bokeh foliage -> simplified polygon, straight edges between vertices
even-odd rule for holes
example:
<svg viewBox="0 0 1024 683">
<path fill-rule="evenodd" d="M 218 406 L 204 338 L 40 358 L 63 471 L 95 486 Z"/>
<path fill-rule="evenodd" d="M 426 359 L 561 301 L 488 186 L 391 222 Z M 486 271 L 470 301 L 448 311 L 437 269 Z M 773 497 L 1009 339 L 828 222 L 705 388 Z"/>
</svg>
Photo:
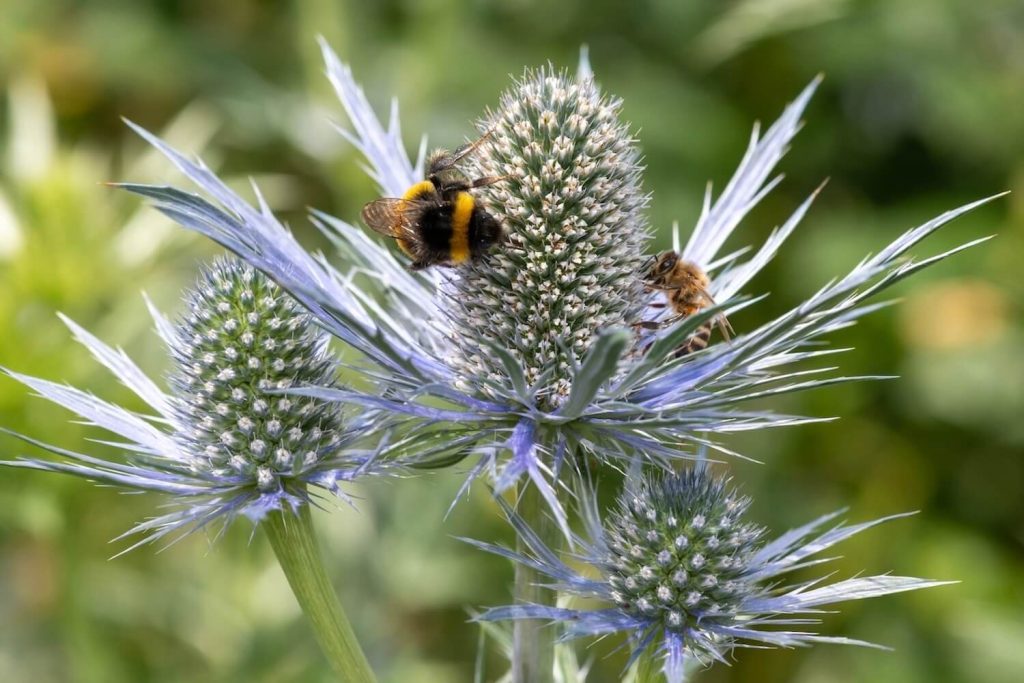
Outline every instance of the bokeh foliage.
<svg viewBox="0 0 1024 683">
<path fill-rule="evenodd" d="M 748 652 L 700 681 L 1011 682 L 1024 672 L 1024 287 L 1024 8 L 1018 0 L 647 0 L 643 2 L 392 0 L 377 3 L 129 0 L 4 0 L 0 19 L 0 364 L 131 401 L 72 341 L 53 313 L 60 309 L 110 342 L 122 345 L 156 376 L 166 370 L 137 291 L 145 289 L 164 310 L 175 311 L 177 292 L 215 249 L 99 183 L 119 179 L 179 182 L 121 123 L 124 115 L 203 155 L 230 177 L 256 176 L 271 202 L 312 247 L 319 242 L 302 217 L 308 205 L 351 219 L 375 191 L 352 151 L 328 126 L 342 116 L 323 79 L 314 37 L 322 33 L 348 61 L 380 110 L 397 94 L 410 147 L 424 131 L 439 145 L 460 143 L 480 113 L 524 66 L 551 62 L 574 68 L 580 43 L 587 43 L 602 88 L 623 97 L 647 160 L 652 220 L 666 246 L 671 222 L 693 223 L 707 179 L 723 183 L 740 157 L 753 119 L 769 120 L 819 71 L 827 76 L 784 168 L 789 177 L 743 228 L 743 239 L 762 237 L 827 175 L 832 180 L 803 225 L 753 288 L 772 297 L 732 321 L 741 330 L 792 304 L 904 229 L 950 207 L 1008 188 L 1019 192 L 947 227 L 929 243 L 935 251 L 995 231 L 999 237 L 901 285 L 902 303 L 837 336 L 836 345 L 857 347 L 837 360 L 849 374 L 899 373 L 898 381 L 842 386 L 775 402 L 780 411 L 843 416 L 841 421 L 737 439 L 735 445 L 765 464 L 732 464 L 762 523 L 777 531 L 846 504 L 853 520 L 920 508 L 917 518 L 880 528 L 846 546 L 839 572 L 885 571 L 964 580 L 952 587 L 850 607 L 827 621 L 827 630 L 894 646 L 893 653 L 827 647 L 795 652 Z M 197 536 L 158 554 L 146 549 L 108 562 L 120 547 L 106 542 L 152 510 L 152 502 L 40 473 L 0 472 L 0 681 L 327 681 L 328 673 L 262 537 L 239 525 L 214 547 Z M 507 601 L 512 568 L 451 539 L 455 534 L 495 540 L 507 532 L 482 489 L 443 519 L 460 477 L 447 473 L 365 486 L 359 512 L 344 507 L 318 520 L 336 582 L 385 681 L 470 681 L 479 638 L 463 607 Z M 78 445 L 91 434 L 6 379 L 0 385 L 2 425 L 65 445 Z M 595 657 L 593 681 L 613 680 L 623 661 L 603 644 L 581 654 Z M 23 446 L 4 437 L 3 455 L 19 454 Z M 488 657 L 490 679 L 503 669 L 495 653 Z"/>
</svg>

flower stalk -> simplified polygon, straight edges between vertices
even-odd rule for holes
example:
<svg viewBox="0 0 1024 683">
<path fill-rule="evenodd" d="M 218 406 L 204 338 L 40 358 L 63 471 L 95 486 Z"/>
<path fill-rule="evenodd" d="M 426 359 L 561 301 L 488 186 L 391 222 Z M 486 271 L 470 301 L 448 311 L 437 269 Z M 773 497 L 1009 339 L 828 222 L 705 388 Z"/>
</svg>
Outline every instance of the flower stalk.
<svg viewBox="0 0 1024 683">
<path fill-rule="evenodd" d="M 512 675 L 514 683 L 552 683 L 553 677 L 555 636 L 549 624 L 543 620 L 525 620 L 514 623 Z M 560 547 L 562 536 L 557 524 L 549 517 L 547 504 L 536 486 L 525 486 L 522 490 L 517 509 L 524 520 L 528 520 L 535 533 L 552 547 Z M 546 577 L 531 567 L 517 562 L 515 566 L 515 596 L 518 603 L 555 606 L 556 592 L 541 585 L 546 582 Z M 517 549 L 521 552 L 526 551 L 525 542 L 521 535 L 517 535 Z"/>
<path fill-rule="evenodd" d="M 295 596 L 312 627 L 316 638 L 338 679 L 347 683 L 375 683 L 374 674 L 328 578 L 314 533 L 309 505 L 301 505 L 294 513 L 289 510 L 276 510 L 267 515 L 262 525 Z"/>
<path fill-rule="evenodd" d="M 660 666 L 657 657 L 657 647 L 652 643 L 638 659 L 635 666 L 635 674 L 633 678 L 633 683 L 663 683 L 663 679 Z"/>
</svg>

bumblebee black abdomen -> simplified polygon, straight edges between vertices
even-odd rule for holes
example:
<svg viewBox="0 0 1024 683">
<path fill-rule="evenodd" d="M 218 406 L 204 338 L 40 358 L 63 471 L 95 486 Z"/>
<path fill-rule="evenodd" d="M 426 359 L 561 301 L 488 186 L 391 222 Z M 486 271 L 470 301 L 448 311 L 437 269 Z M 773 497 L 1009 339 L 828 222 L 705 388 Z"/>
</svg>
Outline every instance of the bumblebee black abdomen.
<svg viewBox="0 0 1024 683">
<path fill-rule="evenodd" d="M 448 253 L 452 234 L 452 204 L 443 204 L 439 206 L 427 208 L 421 216 L 418 228 L 418 233 L 423 245 L 433 252 L 439 252 Z"/>
<path fill-rule="evenodd" d="M 501 240 L 503 231 L 500 223 L 491 215 L 477 206 L 473 212 L 469 222 L 468 235 L 469 249 L 472 257 L 479 257 L 486 253 Z"/>
</svg>

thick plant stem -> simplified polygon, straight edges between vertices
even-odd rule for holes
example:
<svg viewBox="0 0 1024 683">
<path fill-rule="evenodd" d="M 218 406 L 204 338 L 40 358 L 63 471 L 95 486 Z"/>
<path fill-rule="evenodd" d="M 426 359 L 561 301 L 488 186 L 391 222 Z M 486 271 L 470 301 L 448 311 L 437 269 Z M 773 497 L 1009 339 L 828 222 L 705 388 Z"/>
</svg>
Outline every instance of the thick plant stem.
<svg viewBox="0 0 1024 683">
<path fill-rule="evenodd" d="M 295 514 L 291 510 L 272 511 L 262 523 L 278 560 L 301 607 L 312 625 L 316 638 L 339 680 L 348 683 L 375 683 L 375 677 L 338 600 L 324 568 L 323 561 L 314 535 L 309 505 L 303 505 Z"/>
<path fill-rule="evenodd" d="M 514 683 L 551 683 L 553 679 L 554 655 L 554 644 L 557 634 L 551 626 L 542 620 L 517 620 L 514 625 L 513 676 Z M 545 502 L 535 486 L 528 485 L 520 498 L 517 511 L 522 518 L 550 548 L 557 549 L 560 545 L 561 534 L 553 520 L 546 513 Z M 517 603 L 529 603 L 553 606 L 556 596 L 555 592 L 536 585 L 545 581 L 546 577 L 518 562 L 515 569 L 515 595 Z M 518 551 L 523 552 L 522 540 L 517 539 Z"/>
</svg>

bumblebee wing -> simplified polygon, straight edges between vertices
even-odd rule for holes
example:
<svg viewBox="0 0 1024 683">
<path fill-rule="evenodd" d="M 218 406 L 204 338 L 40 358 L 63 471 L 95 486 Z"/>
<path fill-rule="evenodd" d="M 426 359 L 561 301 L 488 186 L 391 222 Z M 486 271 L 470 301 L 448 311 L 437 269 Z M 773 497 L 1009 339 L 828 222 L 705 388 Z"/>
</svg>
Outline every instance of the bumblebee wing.
<svg viewBox="0 0 1024 683">
<path fill-rule="evenodd" d="M 407 203 L 398 198 L 381 198 L 365 205 L 362 210 L 361 215 L 365 224 L 373 230 L 381 234 L 394 238 L 405 237 L 403 216 L 404 212 L 403 205 Z"/>
</svg>

